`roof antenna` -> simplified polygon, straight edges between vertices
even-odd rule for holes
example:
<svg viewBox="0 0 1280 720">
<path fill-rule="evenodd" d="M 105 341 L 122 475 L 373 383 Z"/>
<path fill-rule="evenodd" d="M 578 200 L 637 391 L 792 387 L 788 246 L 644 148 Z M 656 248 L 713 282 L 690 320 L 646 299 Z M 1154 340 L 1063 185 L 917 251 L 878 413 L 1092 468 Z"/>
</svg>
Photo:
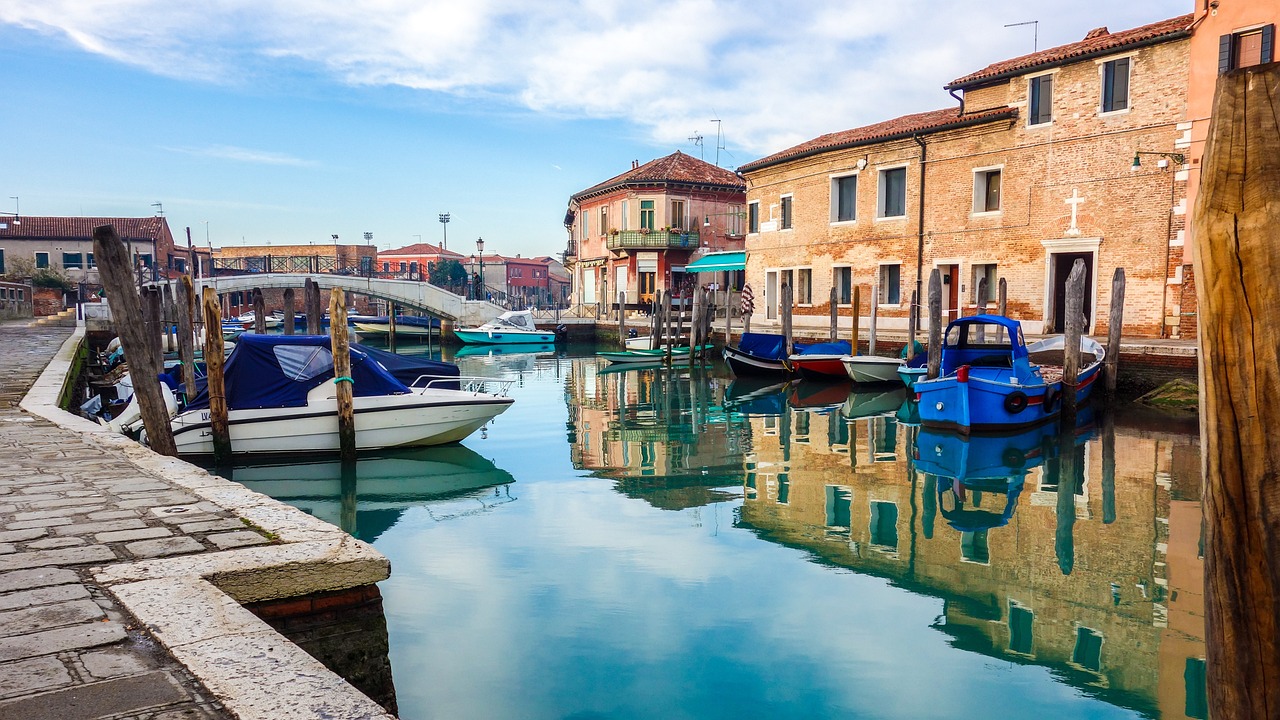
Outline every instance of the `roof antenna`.
<svg viewBox="0 0 1280 720">
<path fill-rule="evenodd" d="M 164 213 L 163 209 L 162 202 L 158 201 L 151 204 L 152 207 L 156 208 L 156 217 L 164 217 Z"/>
<path fill-rule="evenodd" d="M 1033 25 L 1033 52 L 1038 52 L 1038 20 L 1034 20 L 1032 21 L 1028 21 L 1008 24 L 1004 25 L 1005 28 L 1030 25 Z"/>
<path fill-rule="evenodd" d="M 703 141 L 703 135 L 696 130 L 693 135 L 687 138 L 699 148 L 700 155 L 700 159 L 705 160 Z"/>
<path fill-rule="evenodd" d="M 721 150 L 725 149 L 722 131 L 722 121 L 718 117 L 710 121 L 716 123 L 717 127 L 716 154 L 716 166 L 719 167 L 719 155 Z"/>
</svg>

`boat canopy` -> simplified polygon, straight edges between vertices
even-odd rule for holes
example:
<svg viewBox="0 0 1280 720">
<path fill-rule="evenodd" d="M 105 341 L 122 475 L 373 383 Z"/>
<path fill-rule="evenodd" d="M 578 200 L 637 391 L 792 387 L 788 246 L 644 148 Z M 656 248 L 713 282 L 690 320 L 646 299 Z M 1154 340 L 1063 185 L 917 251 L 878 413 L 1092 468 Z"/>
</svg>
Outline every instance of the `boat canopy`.
<svg viewBox="0 0 1280 720">
<path fill-rule="evenodd" d="M 801 356 L 808 355 L 851 355 L 851 343 L 847 340 L 838 340 L 829 342 L 815 343 L 804 347 L 797 354 Z"/>
<path fill-rule="evenodd" d="M 285 336 L 246 334 L 239 339 L 224 368 L 225 390 L 228 410 L 295 407 L 306 406 L 308 392 L 319 385 L 334 381 L 333 360 L 329 337 L 321 335 L 297 335 Z M 353 392 L 355 397 L 407 394 L 409 389 L 363 349 L 353 345 L 351 349 Z M 206 387 L 188 403 L 187 410 L 204 409 L 210 404 Z"/>
<path fill-rule="evenodd" d="M 528 330 L 536 330 L 536 326 L 531 310 L 521 310 L 519 311 L 508 311 L 501 314 L 493 323 Z"/>
<path fill-rule="evenodd" d="M 783 359 L 787 357 L 787 352 L 785 347 L 786 341 L 785 335 L 761 333 L 743 333 L 738 344 L 738 349 L 757 357 L 771 359 Z"/>
<path fill-rule="evenodd" d="M 439 377 L 458 377 L 460 373 L 458 366 L 453 363 L 432 360 L 418 356 L 406 356 L 360 344 L 353 344 L 352 347 L 365 353 L 375 360 L 390 372 L 392 376 L 407 386 L 412 387 L 421 376 Z M 458 382 L 446 384 L 438 383 L 432 386 L 443 389 L 458 389 Z"/>
<path fill-rule="evenodd" d="M 689 273 L 729 271 L 740 271 L 745 269 L 745 251 L 729 251 L 723 252 L 710 253 L 685 266 L 684 272 Z"/>
<path fill-rule="evenodd" d="M 954 372 L 961 365 L 1005 367 L 1025 366 L 1028 354 L 1019 321 L 997 315 L 976 315 L 957 319 L 948 325 L 943 344 L 942 371 L 944 375 Z"/>
</svg>

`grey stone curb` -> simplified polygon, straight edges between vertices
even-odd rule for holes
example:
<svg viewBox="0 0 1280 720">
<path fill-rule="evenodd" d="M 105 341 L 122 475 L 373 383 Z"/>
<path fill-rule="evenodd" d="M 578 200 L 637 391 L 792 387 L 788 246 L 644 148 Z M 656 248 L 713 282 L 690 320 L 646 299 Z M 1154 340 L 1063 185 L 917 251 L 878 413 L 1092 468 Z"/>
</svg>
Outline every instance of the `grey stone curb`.
<svg viewBox="0 0 1280 720">
<path fill-rule="evenodd" d="M 246 720 L 393 718 L 376 704 L 239 604 L 373 584 L 390 576 L 390 561 L 367 544 L 314 517 L 178 459 L 162 456 L 93 422 L 61 410 L 56 406 L 85 330 L 81 326 L 68 338 L 19 405 L 23 410 L 83 436 L 86 441 L 201 498 L 196 505 L 152 509 L 163 517 L 197 516 L 210 509 L 226 509 L 278 538 L 281 543 L 92 568 L 94 578 L 126 608 L 236 717 Z"/>
</svg>

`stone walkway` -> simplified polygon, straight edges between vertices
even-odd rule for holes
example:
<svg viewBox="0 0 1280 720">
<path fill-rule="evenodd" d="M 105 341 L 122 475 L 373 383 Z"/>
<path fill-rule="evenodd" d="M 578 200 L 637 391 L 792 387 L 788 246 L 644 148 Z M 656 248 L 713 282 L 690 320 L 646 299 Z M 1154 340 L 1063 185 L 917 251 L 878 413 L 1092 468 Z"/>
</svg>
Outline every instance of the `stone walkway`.
<svg viewBox="0 0 1280 720">
<path fill-rule="evenodd" d="M 124 458 L 112 458 L 77 434 L 19 410 L 16 405 L 71 332 L 70 328 L 26 328 L 24 323 L 0 323 L 0 718 L 74 720 L 95 718 L 162 720 L 233 717 L 91 578 L 88 568 L 122 561 L 215 549 L 230 545 L 268 542 L 229 513 L 207 503 L 198 517 L 159 517 L 149 508 L 196 503 L 199 499 L 141 472 Z"/>
</svg>

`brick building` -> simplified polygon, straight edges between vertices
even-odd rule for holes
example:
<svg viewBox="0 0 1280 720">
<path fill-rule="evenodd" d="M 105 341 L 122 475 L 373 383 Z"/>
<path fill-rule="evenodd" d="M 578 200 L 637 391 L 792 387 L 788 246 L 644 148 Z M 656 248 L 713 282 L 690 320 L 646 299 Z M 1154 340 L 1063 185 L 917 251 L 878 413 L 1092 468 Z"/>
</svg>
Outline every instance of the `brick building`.
<svg viewBox="0 0 1280 720">
<path fill-rule="evenodd" d="M 370 275 L 374 269 L 374 264 L 378 254 L 375 245 L 350 245 L 334 243 L 329 244 L 232 246 L 213 249 L 214 272 L 223 273 L 263 272 L 328 273 L 351 275 Z"/>
<path fill-rule="evenodd" d="M 465 256 L 430 243 L 417 243 L 412 245 L 377 253 L 376 270 L 382 277 L 393 277 L 403 279 L 420 279 L 428 276 L 432 267 L 442 260 L 465 261 Z"/>
<path fill-rule="evenodd" d="M 630 170 L 571 196 L 565 224 L 571 236 L 565 260 L 574 280 L 573 303 L 616 305 L 619 291 L 625 292 L 627 305 L 640 306 L 650 304 L 661 291 L 684 287 L 684 266 L 706 252 L 743 249 L 745 184 L 739 175 L 679 152 L 642 164 L 635 162 Z"/>
<path fill-rule="evenodd" d="M 75 283 L 100 288 L 100 280 L 94 256 L 93 229 L 110 223 L 125 243 L 135 260 L 139 274 L 149 279 L 175 277 L 187 271 L 190 257 L 186 248 L 176 249 L 166 217 L 57 217 L 22 216 L 13 218 L 0 218 L 0 276 L 29 277 L 37 270 L 51 270 Z"/>
<path fill-rule="evenodd" d="M 978 282 L 984 280 L 994 301 L 998 279 L 1007 280 L 1009 312 L 1033 334 L 1061 329 L 1064 281 L 1075 259 L 1083 260 L 1089 270 L 1085 301 L 1090 333 L 1106 330 L 1111 276 L 1118 266 L 1127 271 L 1125 334 L 1153 337 L 1178 334 L 1186 175 L 1172 160 L 1186 105 L 1191 14 L 1121 32 L 1098 28 L 1079 42 L 999 62 L 946 84 L 961 106 L 911 115 L 823 136 L 739 167 L 748 184 L 747 280 L 756 287 L 757 312 L 776 319 L 782 283 L 792 285 L 798 325 L 809 314 L 825 327 L 833 285 L 840 305 L 850 304 L 854 285 L 869 298 L 874 287 L 882 326 L 906 328 L 912 291 L 927 291 L 927 277 L 935 267 L 942 274 L 944 314 L 949 318 L 976 311 Z M 1144 162 L 1131 170 L 1137 152 Z"/>
</svg>

